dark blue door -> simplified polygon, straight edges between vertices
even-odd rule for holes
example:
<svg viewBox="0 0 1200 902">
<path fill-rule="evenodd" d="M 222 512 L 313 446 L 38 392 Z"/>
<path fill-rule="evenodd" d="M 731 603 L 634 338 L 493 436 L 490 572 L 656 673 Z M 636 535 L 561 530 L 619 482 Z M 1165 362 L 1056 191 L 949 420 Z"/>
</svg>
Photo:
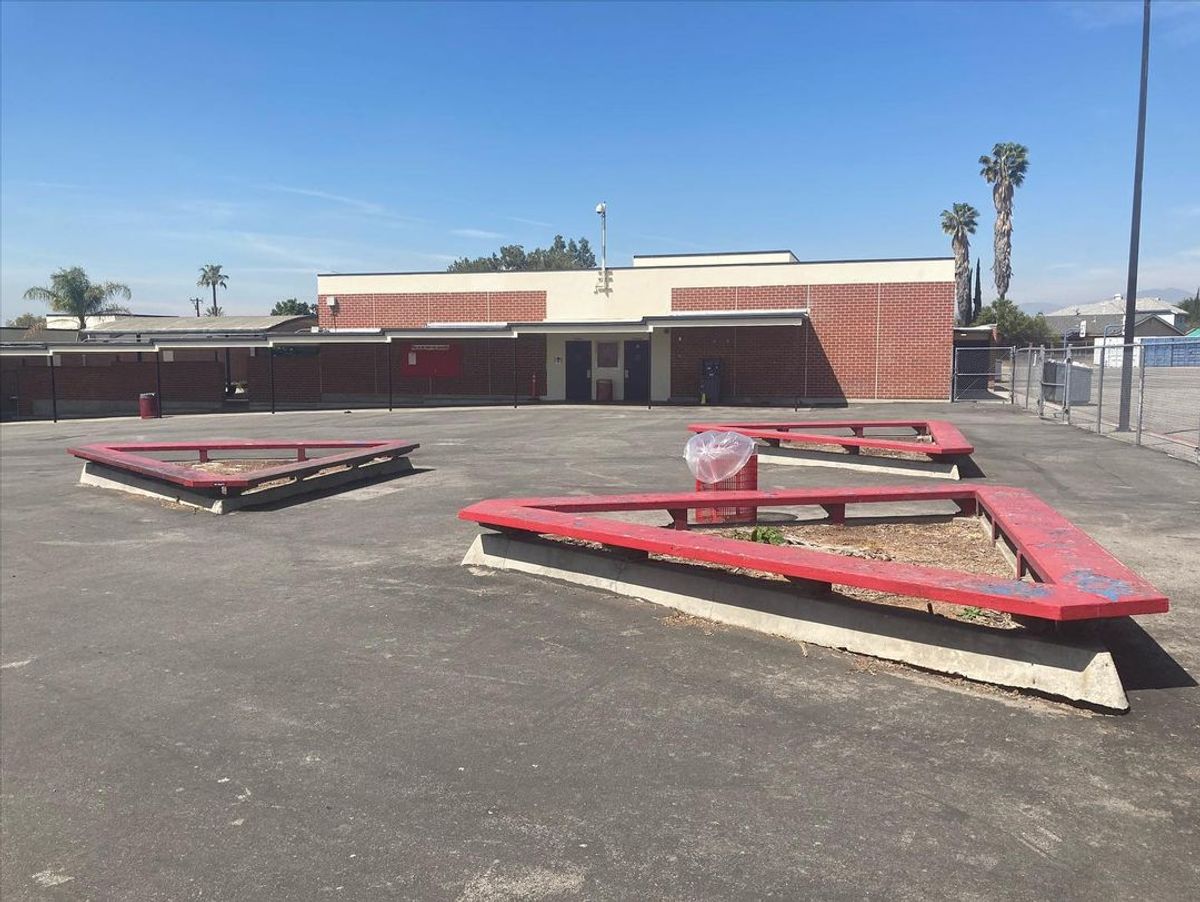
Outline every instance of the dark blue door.
<svg viewBox="0 0 1200 902">
<path fill-rule="evenodd" d="M 591 379 L 592 347 L 591 341 L 566 341 L 566 399 L 570 401 L 592 401 Z"/>
<path fill-rule="evenodd" d="M 629 340 L 624 342 L 624 400 L 644 402 L 649 398 L 649 340 Z"/>
</svg>

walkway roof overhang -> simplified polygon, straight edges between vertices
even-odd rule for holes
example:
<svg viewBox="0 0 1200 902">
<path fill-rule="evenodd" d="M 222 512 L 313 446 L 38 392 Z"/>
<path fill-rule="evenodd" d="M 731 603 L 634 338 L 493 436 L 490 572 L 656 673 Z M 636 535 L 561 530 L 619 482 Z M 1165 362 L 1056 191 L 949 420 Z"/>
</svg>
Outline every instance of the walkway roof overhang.
<svg viewBox="0 0 1200 902">
<path fill-rule="evenodd" d="M 638 320 L 471 323 L 435 323 L 422 328 L 406 329 L 360 329 L 341 331 L 270 333 L 221 339 L 203 338 L 159 338 L 139 342 L 117 341 L 89 341 L 55 344 L 40 342 L 20 342 L 0 345 L 0 356 L 46 357 L 65 354 L 129 353 L 154 353 L 165 350 L 242 348 L 334 344 L 375 344 L 401 340 L 463 340 L 497 338 L 513 339 L 526 334 L 590 334 L 649 333 L 677 328 L 803 326 L 808 319 L 807 308 L 773 310 L 688 312 L 644 317 Z"/>
</svg>

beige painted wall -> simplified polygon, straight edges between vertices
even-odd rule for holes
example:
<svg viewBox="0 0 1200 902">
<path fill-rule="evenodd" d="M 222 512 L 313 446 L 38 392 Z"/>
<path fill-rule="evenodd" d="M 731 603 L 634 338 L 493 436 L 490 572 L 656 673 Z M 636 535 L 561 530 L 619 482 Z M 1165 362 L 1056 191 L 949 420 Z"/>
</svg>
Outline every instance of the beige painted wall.
<svg viewBox="0 0 1200 902">
<path fill-rule="evenodd" d="M 587 321 L 638 320 L 645 316 L 669 314 L 672 287 L 690 287 L 849 284 L 888 282 L 953 282 L 953 259 L 906 261 L 876 261 L 845 263 L 782 263 L 778 264 L 640 267 L 609 270 L 612 291 L 607 295 L 594 292 L 599 280 L 598 271 L 582 271 L 460 274 L 454 273 L 358 275 L 318 275 L 318 296 L 423 292 L 449 292 L 538 290 L 547 292 L 547 320 L 560 322 Z"/>
</svg>

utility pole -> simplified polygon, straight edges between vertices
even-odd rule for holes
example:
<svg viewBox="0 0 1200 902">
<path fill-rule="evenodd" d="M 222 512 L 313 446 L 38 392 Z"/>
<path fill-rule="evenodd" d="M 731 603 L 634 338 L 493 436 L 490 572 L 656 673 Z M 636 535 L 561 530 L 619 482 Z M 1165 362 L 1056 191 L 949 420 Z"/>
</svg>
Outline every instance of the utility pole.
<svg viewBox="0 0 1200 902">
<path fill-rule="evenodd" d="M 609 288 L 609 282 L 606 261 L 607 227 L 607 207 L 604 201 L 595 206 L 595 212 L 600 216 L 601 224 L 601 259 L 600 278 L 595 292 L 608 294 Z"/>
<path fill-rule="evenodd" d="M 1133 343 L 1135 326 L 1143 176 L 1151 13 L 1149 0 L 1144 0 L 1140 91 L 1129 255 L 1124 320 L 1124 343 L 1121 374 L 1118 431 L 1128 431 L 1130 427 L 1130 415 L 1134 353 Z"/>
</svg>

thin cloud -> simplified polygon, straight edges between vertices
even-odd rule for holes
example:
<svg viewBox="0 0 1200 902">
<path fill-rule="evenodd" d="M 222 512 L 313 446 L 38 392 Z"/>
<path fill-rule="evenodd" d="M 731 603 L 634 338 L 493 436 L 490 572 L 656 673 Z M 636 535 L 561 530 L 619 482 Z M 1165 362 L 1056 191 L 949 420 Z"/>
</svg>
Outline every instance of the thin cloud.
<svg viewBox="0 0 1200 902">
<path fill-rule="evenodd" d="M 316 189 L 272 184 L 256 186 L 263 190 L 296 195 L 324 200 L 348 206 L 365 213 L 380 214 L 386 214 L 387 210 L 380 204 Z"/>
<path fill-rule="evenodd" d="M 506 237 L 503 233 L 475 228 L 460 228 L 451 230 L 450 234 L 461 237 L 467 238 L 491 240 L 501 239 Z"/>
<path fill-rule="evenodd" d="M 520 217 L 504 216 L 500 218 L 521 224 L 542 228 L 556 228 L 554 223 Z"/>
</svg>

